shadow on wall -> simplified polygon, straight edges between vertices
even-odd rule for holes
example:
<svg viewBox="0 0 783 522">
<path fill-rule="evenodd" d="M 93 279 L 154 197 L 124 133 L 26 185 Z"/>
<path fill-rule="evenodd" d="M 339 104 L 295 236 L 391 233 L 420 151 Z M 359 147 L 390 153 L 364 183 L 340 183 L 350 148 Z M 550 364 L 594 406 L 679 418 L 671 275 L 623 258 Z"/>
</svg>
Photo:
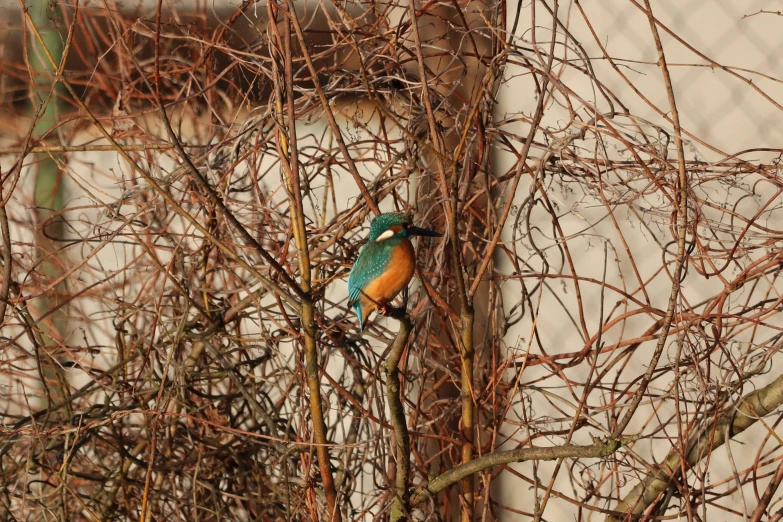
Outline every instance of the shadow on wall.
<svg viewBox="0 0 783 522">
<path fill-rule="evenodd" d="M 154 3 L 142 2 L 110 20 L 105 9 L 80 7 L 71 46 L 67 56 L 64 75 L 98 116 L 112 117 L 116 131 L 133 125 L 117 123 L 123 119 L 143 120 L 154 107 L 154 97 L 142 79 L 160 77 L 161 96 L 166 106 L 192 111 L 191 117 L 204 115 L 218 122 L 232 120 L 243 105 L 256 106 L 267 103 L 273 88 L 263 70 L 270 70 L 268 34 L 269 19 L 265 4 L 249 7 L 243 15 L 230 2 L 219 2 L 205 13 L 196 15 L 164 6 L 159 35 L 155 32 Z M 17 116 L 28 113 L 30 76 L 25 60 L 21 14 L 17 5 L 4 0 L 0 6 L 0 51 L 0 112 Z M 356 64 L 347 45 L 335 45 L 327 21 L 323 15 L 315 16 L 302 4 L 299 15 L 309 22 L 302 26 L 316 67 L 325 74 L 319 79 L 323 85 L 335 80 L 335 71 L 356 69 Z M 51 19 L 65 41 L 74 16 L 74 9 L 69 9 Z M 15 129 L 15 119 L 0 122 L 0 135 L 13 139 L 26 130 L 25 124 Z M 190 69 L 195 82 L 185 90 L 171 78 L 182 78 L 182 68 Z M 296 87 L 311 88 L 312 83 L 306 74 L 296 74 Z M 127 60 L 127 53 L 117 50 L 120 33 L 134 55 Z M 156 76 L 155 39 L 159 36 L 160 42 L 160 75 Z M 301 58 L 295 37 L 291 45 L 294 56 Z M 318 54 L 318 49 L 327 47 L 338 52 Z M 195 33 L 212 35 L 210 41 L 196 37 Z M 168 68 L 178 68 L 178 74 L 165 75 Z M 67 99 L 64 104 L 76 110 L 75 104 Z M 154 134 L 155 121 L 148 121 Z M 283 23 L 278 23 L 278 30 L 282 32 Z"/>
</svg>

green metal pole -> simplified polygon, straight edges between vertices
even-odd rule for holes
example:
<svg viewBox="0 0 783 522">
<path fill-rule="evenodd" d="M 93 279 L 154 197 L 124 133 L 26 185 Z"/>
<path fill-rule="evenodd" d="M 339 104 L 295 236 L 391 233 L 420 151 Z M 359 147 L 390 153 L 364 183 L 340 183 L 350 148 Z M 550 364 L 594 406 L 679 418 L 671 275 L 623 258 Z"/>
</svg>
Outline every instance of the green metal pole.
<svg viewBox="0 0 783 522">
<path fill-rule="evenodd" d="M 36 157 L 34 202 L 36 215 L 40 227 L 36 232 L 36 242 L 38 250 L 39 268 L 44 277 L 44 284 L 57 279 L 62 274 L 61 257 L 56 253 L 64 234 L 64 224 L 59 214 L 64 208 L 63 173 L 54 155 L 38 153 Z M 34 304 L 38 311 L 36 319 L 50 311 L 57 310 L 36 326 L 40 329 L 43 346 L 38 347 L 38 357 L 44 380 L 56 382 L 43 383 L 47 402 L 61 402 L 69 395 L 64 373 L 56 361 L 56 347 L 64 340 L 66 315 L 61 309 L 59 296 L 66 287 L 62 283 Z M 40 116 L 34 127 L 35 137 L 42 138 L 56 127 L 59 118 L 60 106 L 55 73 L 48 63 L 46 56 L 34 34 L 30 33 L 27 49 L 33 83 L 31 91 L 31 112 Z M 40 33 L 45 45 L 56 61 L 61 61 L 63 53 L 63 41 L 57 25 L 60 15 L 60 8 L 56 1 L 32 0 L 28 11 L 33 23 Z M 46 141 L 51 143 L 51 138 L 47 137 Z"/>
</svg>

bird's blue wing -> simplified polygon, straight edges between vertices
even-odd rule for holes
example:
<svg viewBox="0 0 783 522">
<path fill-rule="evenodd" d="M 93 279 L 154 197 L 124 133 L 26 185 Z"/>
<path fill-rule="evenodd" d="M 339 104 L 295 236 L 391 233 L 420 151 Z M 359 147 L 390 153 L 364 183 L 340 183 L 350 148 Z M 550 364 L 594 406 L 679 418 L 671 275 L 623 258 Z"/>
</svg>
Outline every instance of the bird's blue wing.
<svg viewBox="0 0 783 522">
<path fill-rule="evenodd" d="M 384 246 L 377 243 L 367 243 L 360 251 L 356 261 L 353 266 L 349 274 L 348 281 L 349 305 L 352 305 L 361 299 L 362 290 L 368 286 L 372 281 L 383 273 L 391 256 L 389 249 Z"/>
</svg>

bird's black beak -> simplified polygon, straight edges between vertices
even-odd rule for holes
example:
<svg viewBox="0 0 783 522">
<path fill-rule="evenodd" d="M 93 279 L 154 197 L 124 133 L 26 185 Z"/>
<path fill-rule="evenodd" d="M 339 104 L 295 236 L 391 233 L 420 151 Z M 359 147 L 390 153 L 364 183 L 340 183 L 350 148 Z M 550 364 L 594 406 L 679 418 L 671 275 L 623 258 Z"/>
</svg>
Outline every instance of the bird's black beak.
<svg viewBox="0 0 783 522">
<path fill-rule="evenodd" d="M 414 236 L 442 237 L 442 234 L 428 229 L 410 226 L 412 227 L 407 228 L 409 235 Z"/>
</svg>

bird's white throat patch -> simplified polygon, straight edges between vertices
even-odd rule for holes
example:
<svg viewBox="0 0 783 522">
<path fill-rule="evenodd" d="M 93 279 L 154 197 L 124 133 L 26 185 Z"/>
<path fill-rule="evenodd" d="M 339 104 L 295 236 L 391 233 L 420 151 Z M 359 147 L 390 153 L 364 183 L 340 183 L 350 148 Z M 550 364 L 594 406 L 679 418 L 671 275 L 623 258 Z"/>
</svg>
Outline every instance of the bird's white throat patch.
<svg viewBox="0 0 783 522">
<path fill-rule="evenodd" d="M 384 231 L 375 241 L 375 242 L 379 242 L 390 238 L 394 236 L 395 235 L 395 231 L 391 229 Z"/>
</svg>

